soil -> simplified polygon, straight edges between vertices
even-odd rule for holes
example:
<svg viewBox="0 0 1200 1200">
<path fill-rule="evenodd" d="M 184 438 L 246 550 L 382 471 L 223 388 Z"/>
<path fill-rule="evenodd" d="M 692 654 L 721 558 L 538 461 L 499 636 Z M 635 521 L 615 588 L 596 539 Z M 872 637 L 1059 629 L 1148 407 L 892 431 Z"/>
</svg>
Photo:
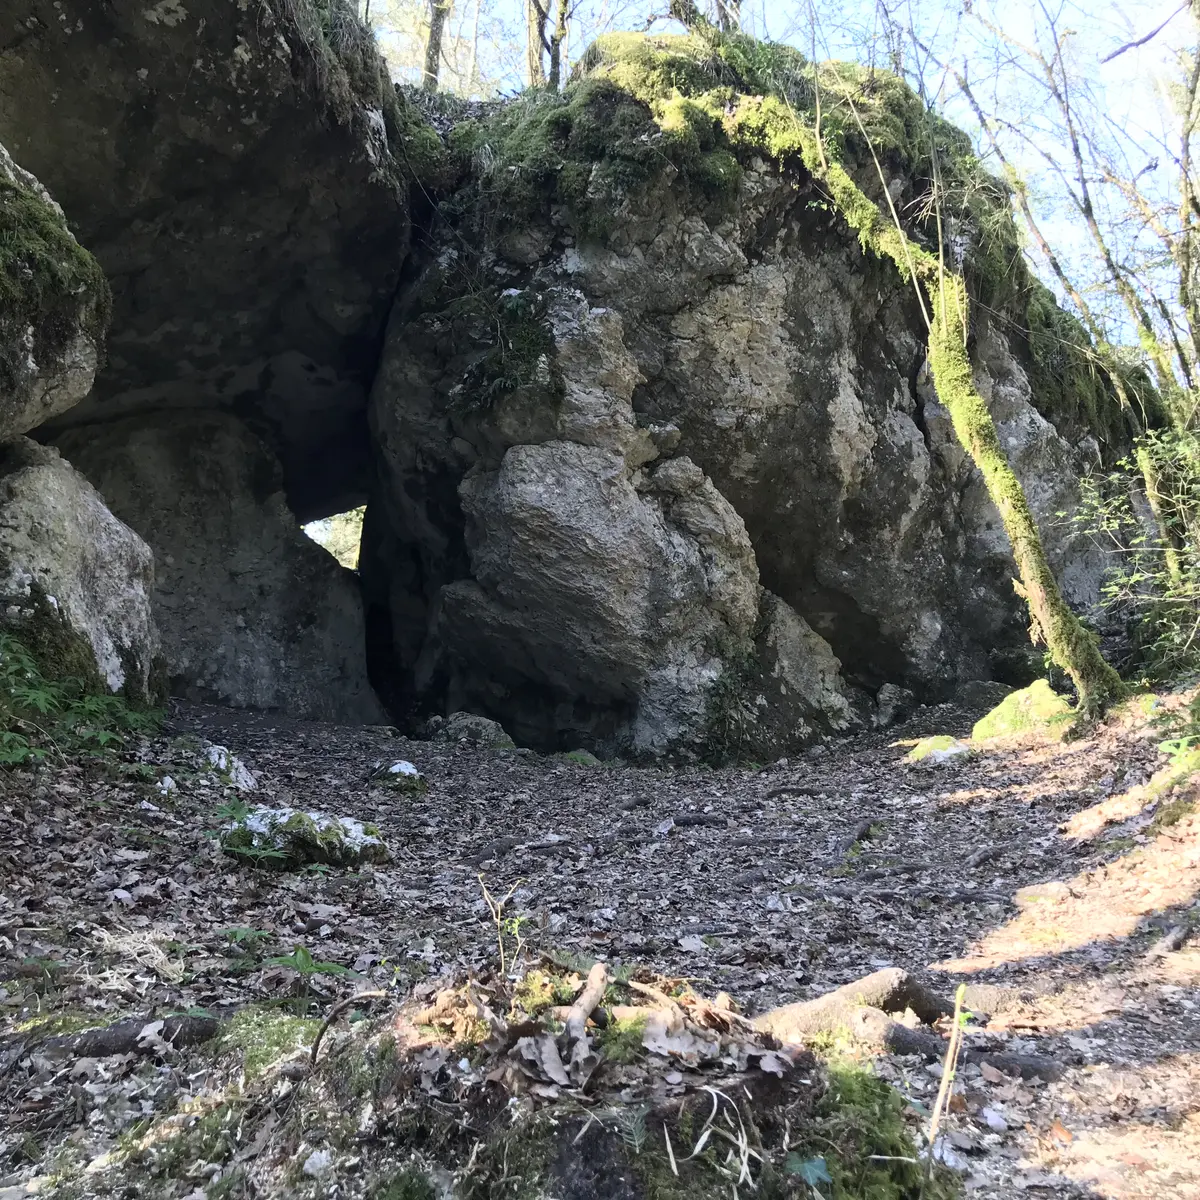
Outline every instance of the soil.
<svg viewBox="0 0 1200 1200">
<path fill-rule="evenodd" d="M 1200 1199 L 1200 936 L 1200 827 L 1194 778 L 1152 801 L 1144 785 L 1167 764 L 1161 730 L 1131 707 L 1082 740 L 1011 739 L 944 763 L 905 764 L 913 740 L 933 734 L 967 737 L 977 714 L 946 706 L 922 709 L 903 726 L 813 748 L 799 758 L 756 768 L 641 768 L 405 739 L 388 730 L 329 726 L 201 706 L 175 705 L 162 736 L 111 762 L 50 765 L 6 774 L 0 783 L 0 1007 L 0 1200 L 36 1194 L 67 1143 L 86 1158 L 108 1150 L 119 1133 L 198 1084 L 166 1051 L 153 1087 L 132 1055 L 50 1066 L 27 1052 L 15 1029 L 40 1013 L 108 1021 L 131 1015 L 199 1012 L 218 1017 L 250 1002 L 308 993 L 313 1016 L 352 992 L 378 987 L 396 995 L 495 960 L 498 931 L 483 893 L 502 900 L 506 955 L 532 961 L 542 949 L 648 967 L 711 996 L 726 991 L 750 1013 L 821 994 L 886 966 L 906 967 L 949 996 L 959 982 L 991 982 L 1012 990 L 968 1033 L 968 1044 L 1046 1055 L 1065 1066 L 1058 1081 L 1022 1080 L 972 1063 L 961 1069 L 941 1155 L 975 1196 L 995 1200 L 1024 1196 Z M 348 816 L 377 825 L 392 854 L 386 865 L 279 873 L 225 856 L 214 837 L 236 793 L 200 767 L 197 737 L 230 748 L 259 784 L 239 799 Z M 916 1056 L 883 1055 L 874 1066 L 923 1112 L 933 1104 L 940 1067 Z M 420 794 L 382 789 L 372 773 L 398 758 L 414 762 L 429 786 Z M 280 959 L 302 945 L 319 967 L 305 980 Z"/>
</svg>

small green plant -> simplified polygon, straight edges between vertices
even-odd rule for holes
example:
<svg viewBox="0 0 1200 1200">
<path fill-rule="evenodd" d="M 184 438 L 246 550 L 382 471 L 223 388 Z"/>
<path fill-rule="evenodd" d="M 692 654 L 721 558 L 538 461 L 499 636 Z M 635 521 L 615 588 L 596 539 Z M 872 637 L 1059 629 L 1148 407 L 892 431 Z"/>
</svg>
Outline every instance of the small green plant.
<svg viewBox="0 0 1200 1200">
<path fill-rule="evenodd" d="M 73 676 L 58 680 L 47 680 L 30 648 L 12 634 L 0 633 L 0 765 L 21 765 L 40 762 L 50 757 L 62 759 L 69 753 L 88 753 L 107 756 L 125 746 L 128 736 L 151 733 L 161 724 L 162 711 L 131 708 L 124 696 L 91 692 L 84 680 Z"/>
<path fill-rule="evenodd" d="M 237 823 L 244 821 L 251 813 L 253 807 L 237 797 L 224 801 L 215 811 L 216 817 L 223 821 L 231 821 Z"/>
<path fill-rule="evenodd" d="M 221 935 L 240 953 L 253 953 L 261 943 L 272 937 L 270 931 L 248 927 L 233 927 L 221 931 Z"/>
<path fill-rule="evenodd" d="M 1200 747 L 1200 691 L 1197 691 L 1188 704 L 1181 712 L 1170 712 L 1165 714 L 1155 722 L 1169 736 L 1159 744 L 1159 749 L 1171 756 L 1172 760 L 1177 763 L 1194 750 Z"/>
<path fill-rule="evenodd" d="M 617 1130 L 622 1140 L 635 1156 L 640 1154 L 644 1148 L 648 1137 L 647 1117 L 650 1110 L 648 1105 L 630 1106 L 617 1109 L 614 1117 Z"/>
<path fill-rule="evenodd" d="M 284 967 L 296 971 L 300 993 L 296 999 L 296 1014 L 303 1017 L 309 1010 L 311 998 L 311 981 L 315 975 L 325 975 L 346 976 L 353 973 L 347 968 L 332 962 L 314 959 L 310 952 L 304 946 L 296 946 L 290 954 L 265 960 L 263 965 Z"/>
<path fill-rule="evenodd" d="M 515 969 L 525 948 L 525 941 L 522 930 L 529 918 L 521 915 L 505 916 L 505 908 L 522 881 L 515 882 L 503 897 L 497 898 L 492 895 L 482 873 L 477 878 L 495 928 L 502 975 L 508 975 L 510 968 Z"/>
</svg>

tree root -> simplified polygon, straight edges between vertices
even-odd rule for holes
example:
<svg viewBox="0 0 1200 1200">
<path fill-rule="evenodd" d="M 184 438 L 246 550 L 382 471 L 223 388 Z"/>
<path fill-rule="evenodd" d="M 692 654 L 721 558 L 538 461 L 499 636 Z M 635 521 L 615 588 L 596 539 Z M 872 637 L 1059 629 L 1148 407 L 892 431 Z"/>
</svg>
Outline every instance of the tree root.
<svg viewBox="0 0 1200 1200">
<path fill-rule="evenodd" d="M 753 1019 L 754 1028 L 771 1034 L 784 1043 L 802 1043 L 818 1034 L 848 1035 L 858 1042 L 899 1054 L 916 1054 L 934 1061 L 944 1058 L 947 1042 L 938 1034 L 908 1027 L 890 1016 L 911 1011 L 922 1024 L 932 1025 L 939 1019 L 953 1014 L 954 1004 L 933 992 L 908 972 L 891 968 L 876 972 L 818 998 L 779 1007 Z M 1039 1056 L 1009 1053 L 968 1047 L 963 1051 L 966 1062 L 987 1063 L 1001 1071 L 1050 1080 L 1060 1078 L 1063 1066 L 1054 1060 Z M 1009 998 L 1003 990 L 988 987 L 967 989 L 966 1008 L 982 1008 L 995 1000 Z"/>
</svg>

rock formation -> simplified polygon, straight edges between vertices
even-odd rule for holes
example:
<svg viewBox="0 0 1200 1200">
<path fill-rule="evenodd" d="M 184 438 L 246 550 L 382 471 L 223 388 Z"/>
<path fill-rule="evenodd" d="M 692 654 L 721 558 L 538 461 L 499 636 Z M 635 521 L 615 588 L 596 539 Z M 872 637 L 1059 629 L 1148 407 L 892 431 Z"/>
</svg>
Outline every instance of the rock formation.
<svg viewBox="0 0 1200 1200">
<path fill-rule="evenodd" d="M 613 38 L 587 58 L 591 72 L 563 99 L 463 122 L 450 140 L 472 148 L 465 179 L 396 305 L 371 403 L 382 470 L 376 501 L 387 529 L 361 564 L 373 607 L 390 612 L 400 663 L 417 662 L 416 689 L 448 687 L 454 704 L 470 704 L 506 722 L 519 738 L 571 741 L 569 730 L 651 753 L 709 738 L 734 692 L 740 725 L 780 709 L 761 688 L 765 623 L 754 600 L 762 584 L 808 681 L 763 752 L 842 726 L 886 682 L 927 698 L 949 696 L 959 682 L 1009 674 L 1029 643 L 1004 529 L 927 378 L 925 325 L 914 293 L 890 265 L 865 256 L 855 236 L 796 166 L 782 170 L 700 117 L 635 101 L 638 73 L 712 71 L 694 42 Z M 1026 329 L 1014 322 L 1030 284 L 1017 281 L 996 319 L 981 319 L 972 341 L 976 373 L 1071 600 L 1084 610 L 1097 602 L 1102 563 L 1056 516 L 1076 503 L 1078 473 L 1100 447 L 1087 420 L 1050 420 L 1055 397 L 1030 385 L 1039 372 Z M 692 121 L 700 150 L 677 133 L 677 121 Z M 922 186 L 911 174 L 894 182 L 907 195 Z"/>
<path fill-rule="evenodd" d="M 3 18 L 3 60 L 0 64 L 0 141 L 51 190 L 110 280 L 114 309 L 108 363 L 90 397 L 68 417 L 75 424 L 168 407 L 209 407 L 236 411 L 264 437 L 283 463 L 290 502 L 302 522 L 358 504 L 367 462 L 365 399 L 377 338 L 409 244 L 406 171 L 392 151 L 402 140 L 404 118 L 368 31 L 343 1 L 275 0 L 240 6 L 216 0 L 98 6 L 87 0 L 34 0 Z"/>
<path fill-rule="evenodd" d="M 154 551 L 156 570 L 154 605 L 173 693 L 238 707 L 278 709 L 307 718 L 373 722 L 383 718 L 366 676 L 361 598 L 354 575 L 303 534 L 286 504 L 279 467 L 268 449 L 238 419 L 221 413 L 179 410 L 68 430 L 58 441 L 63 453 L 97 484 L 115 513 L 144 533 Z"/>
<path fill-rule="evenodd" d="M 35 1 L 0 62 L 1 133 L 51 185 L 111 278 L 115 310 L 109 361 L 86 400 L 38 431 L 77 463 L 159 556 L 156 606 L 177 691 L 312 716 L 376 719 L 363 660 L 394 719 L 411 724 L 460 709 L 491 717 L 528 745 L 655 754 L 770 756 L 899 709 L 879 696 L 948 697 L 964 681 L 1017 677 L 1029 643 L 1004 531 L 929 382 L 921 302 L 892 265 L 864 254 L 855 232 L 793 155 L 772 142 L 765 101 L 781 74 L 802 72 L 795 53 L 734 40 L 609 38 L 587 55 L 566 95 L 439 111 L 438 135 L 388 83 L 368 32 L 345 3 L 271 0 L 246 11 L 209 1 L 97 12 L 83 0 Z M 1124 433 L 1104 389 L 1075 368 L 1059 314 L 1024 274 L 1001 188 L 978 172 L 952 218 L 964 275 L 985 301 L 970 340 L 976 373 L 1070 598 L 1084 609 L 1096 600 L 1101 563 L 1054 518 L 1074 504 L 1080 467 L 1117 447 Z M 892 197 L 910 214 L 930 187 L 925 110 L 900 81 L 830 67 L 837 87 L 856 89 Z M 368 501 L 360 563 L 366 618 L 353 577 L 303 542 L 296 524 Z M 861 188 L 883 195 L 874 163 L 833 107 L 828 128 Z M 934 130 L 950 177 L 972 158 L 963 135 L 940 123 Z M 1037 321 L 1055 326 L 1049 355 Z"/>
<path fill-rule="evenodd" d="M 47 678 L 77 677 L 90 686 L 123 693 L 133 704 L 159 703 L 164 698 L 158 635 L 151 608 L 154 569 L 152 552 L 138 535 L 110 513 L 96 490 L 53 449 L 20 437 L 0 448 L 0 627 L 19 638 L 32 651 Z"/>
</svg>

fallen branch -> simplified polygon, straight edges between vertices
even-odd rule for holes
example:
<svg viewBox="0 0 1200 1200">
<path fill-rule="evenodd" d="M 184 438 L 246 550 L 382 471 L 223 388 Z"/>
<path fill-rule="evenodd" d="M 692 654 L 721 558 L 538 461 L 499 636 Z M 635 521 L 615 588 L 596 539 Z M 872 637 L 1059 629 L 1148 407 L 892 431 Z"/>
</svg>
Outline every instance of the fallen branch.
<svg viewBox="0 0 1200 1200">
<path fill-rule="evenodd" d="M 147 1016 L 128 1018 L 109 1025 L 72 1034 L 53 1036 L 36 1043 L 39 1052 L 78 1058 L 98 1058 L 122 1054 L 160 1052 L 164 1049 L 178 1049 L 203 1043 L 217 1035 L 224 1023 L 218 1018 L 181 1015 L 165 1018 Z"/>
<path fill-rule="evenodd" d="M 728 819 L 717 814 L 682 814 L 672 817 L 675 827 L 706 826 L 723 828 L 728 826 Z"/>
<path fill-rule="evenodd" d="M 608 983 L 607 968 L 603 962 L 597 962 L 590 970 L 583 991 L 570 1007 L 565 1022 L 565 1035 L 570 1042 L 579 1041 L 585 1034 L 586 1024 L 594 1009 L 599 1005 Z"/>
<path fill-rule="evenodd" d="M 327 1030 L 340 1014 L 360 1002 L 368 1000 L 385 998 L 388 993 L 383 990 L 372 990 L 359 993 L 338 1002 L 331 1008 L 318 1031 L 312 1045 L 309 1058 L 310 1069 L 315 1068 L 319 1048 Z"/>
<path fill-rule="evenodd" d="M 811 787 L 795 785 L 781 785 L 770 790 L 765 794 L 764 799 L 773 799 L 789 795 L 799 797 L 818 798 L 821 793 Z"/>
<path fill-rule="evenodd" d="M 876 816 L 862 820 L 855 827 L 850 836 L 840 849 L 843 857 L 850 852 L 856 844 L 869 838 L 873 827 L 881 822 L 881 818 Z"/>
</svg>

